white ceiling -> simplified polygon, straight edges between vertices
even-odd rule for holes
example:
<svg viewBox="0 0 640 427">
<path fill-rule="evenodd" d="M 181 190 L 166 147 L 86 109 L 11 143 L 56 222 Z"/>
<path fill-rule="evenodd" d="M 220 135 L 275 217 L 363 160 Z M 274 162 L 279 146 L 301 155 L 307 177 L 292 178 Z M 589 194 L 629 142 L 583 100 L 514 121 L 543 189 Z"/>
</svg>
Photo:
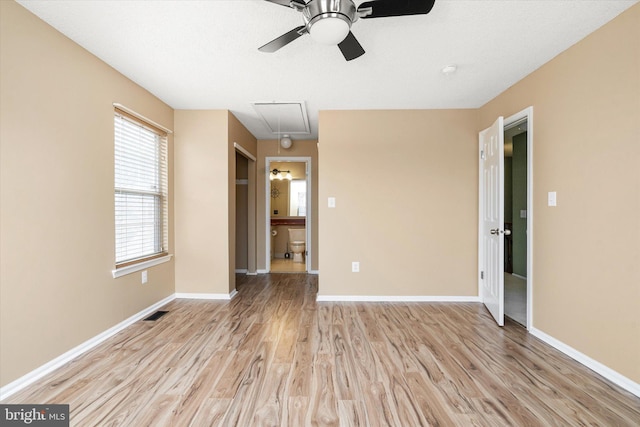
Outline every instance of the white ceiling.
<svg viewBox="0 0 640 427">
<path fill-rule="evenodd" d="M 309 36 L 302 37 L 275 53 L 260 53 L 259 47 L 302 23 L 300 14 L 294 10 L 261 0 L 97 0 L 17 0 L 23 6 L 122 73 L 176 109 L 229 109 L 259 139 L 275 138 L 252 107 L 251 102 L 305 101 L 311 126 L 311 135 L 293 138 L 318 138 L 318 110 L 337 109 L 412 109 L 475 108 L 479 107 L 640 0 L 437 0 L 429 15 L 358 20 L 351 29 L 367 53 L 361 57 L 347 63 L 337 47 L 315 44 Z M 457 73 L 447 76 L 440 72 L 448 64 L 457 64 Z"/>
</svg>

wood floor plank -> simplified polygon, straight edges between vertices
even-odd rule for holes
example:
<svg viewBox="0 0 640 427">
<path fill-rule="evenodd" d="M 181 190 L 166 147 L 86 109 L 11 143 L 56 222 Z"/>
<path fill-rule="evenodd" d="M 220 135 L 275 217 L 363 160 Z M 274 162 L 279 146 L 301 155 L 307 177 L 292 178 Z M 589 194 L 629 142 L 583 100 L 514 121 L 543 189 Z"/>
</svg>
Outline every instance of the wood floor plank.
<svg viewBox="0 0 640 427">
<path fill-rule="evenodd" d="M 266 376 L 266 372 L 272 350 L 272 343 L 268 342 L 262 342 L 258 347 L 248 362 L 248 366 L 236 391 L 223 421 L 223 425 L 241 426 L 250 425 L 254 415 L 254 410 L 259 393 L 263 386 Z"/>
<path fill-rule="evenodd" d="M 292 365 L 293 365 L 289 380 L 289 386 L 288 390 L 289 396 L 296 397 L 309 397 L 311 393 L 310 384 L 312 365 L 312 353 L 311 344 L 307 342 L 305 343 L 296 343 L 296 348 Z"/>
<path fill-rule="evenodd" d="M 221 426 L 225 415 L 231 403 L 231 399 L 226 399 L 206 398 L 200 405 L 197 412 L 189 425 L 190 427 L 211 426 Z"/>
<path fill-rule="evenodd" d="M 179 403 L 174 410 L 171 419 L 171 424 L 176 425 L 182 424 L 187 426 L 195 418 L 200 409 L 202 402 L 206 400 L 211 390 L 221 378 L 224 369 L 233 353 L 228 351 L 218 351 L 210 358 L 206 360 L 207 364 L 191 384 L 183 393 L 179 395 L 180 399 Z"/>
<path fill-rule="evenodd" d="M 179 405 L 180 400 L 180 396 L 176 395 L 158 395 L 146 406 L 144 411 L 139 411 L 137 416 L 130 421 L 126 421 L 126 419 L 109 421 L 104 425 L 112 425 L 116 427 L 122 426 L 124 422 L 139 426 L 151 426 L 168 425 L 175 424 L 170 421 L 172 419 L 175 412 L 175 408 Z"/>
<path fill-rule="evenodd" d="M 364 407 L 361 401 L 357 400 L 338 400 L 339 426 L 342 427 L 357 427 L 366 425 L 366 417 Z"/>
<path fill-rule="evenodd" d="M 290 309 L 288 315 L 284 317 L 279 334 L 279 336 L 275 350 L 274 363 L 292 363 L 295 350 L 295 345 L 297 341 L 299 326 L 300 310 Z"/>
<path fill-rule="evenodd" d="M 289 364 L 279 363 L 273 363 L 270 366 L 266 375 L 263 387 L 258 396 L 255 407 L 254 415 L 251 424 L 257 426 L 277 426 L 281 425 L 286 415 L 284 411 L 286 407 L 287 379 L 291 368 Z"/>
<path fill-rule="evenodd" d="M 334 324 L 331 328 L 332 334 L 332 340 L 333 348 L 332 348 L 334 372 L 334 386 L 336 390 L 336 395 L 339 400 L 353 400 L 357 398 L 359 391 L 357 384 L 356 375 L 354 371 L 354 363 L 352 359 L 351 353 L 348 348 L 348 343 L 346 339 L 346 335 L 343 326 Z"/>
<path fill-rule="evenodd" d="M 427 426 L 428 423 L 418 403 L 413 397 L 413 395 L 402 374 L 398 372 L 394 372 L 391 376 L 388 386 L 392 404 L 397 416 L 400 425 L 423 426 Z"/>
<path fill-rule="evenodd" d="M 211 390 L 209 397 L 220 399 L 233 399 L 243 380 L 245 372 L 253 356 L 254 356 L 253 351 L 245 350 L 247 351 L 235 352 L 233 351 L 228 364 L 220 368 L 222 371 L 222 375 Z"/>
<path fill-rule="evenodd" d="M 357 319 L 351 319 L 346 327 L 349 343 L 349 351 L 354 364 L 354 370 L 360 381 L 365 381 L 369 383 L 378 381 L 373 354 L 370 341 L 368 341 L 364 326 L 361 320 Z"/>
<path fill-rule="evenodd" d="M 330 332 L 332 312 L 331 305 L 323 303 L 324 304 L 319 304 L 316 313 L 316 317 L 313 325 L 315 329 L 312 335 L 312 346 L 314 354 L 331 354 L 331 330 Z"/>
<path fill-rule="evenodd" d="M 293 426 L 301 426 L 310 425 L 307 423 L 310 397 L 298 396 L 288 397 L 286 416 L 285 420 L 283 420 L 282 427 Z"/>
<path fill-rule="evenodd" d="M 272 274 L 256 276 L 237 276 L 238 296 L 230 301 L 174 300 L 161 309 L 169 312 L 155 322 L 139 321 L 1 403 L 69 403 L 72 426 L 146 426 L 407 426 L 606 426 L 640 426 L 640 400 L 534 337 L 511 321 L 499 328 L 482 305 L 474 303 L 412 303 L 316 302 L 318 276 L 302 274 Z"/>
<path fill-rule="evenodd" d="M 390 405 L 389 396 L 385 384 L 378 382 L 363 382 L 360 387 L 362 390 L 362 398 L 367 410 L 367 425 L 375 427 L 380 426 L 399 426 L 399 419 L 395 416 L 396 410 Z"/>
<path fill-rule="evenodd" d="M 404 375 L 410 391 L 411 398 L 419 408 L 426 420 L 427 425 L 436 426 L 454 426 L 455 424 L 448 411 L 437 387 L 431 384 L 419 373 L 408 373 Z"/>
<path fill-rule="evenodd" d="M 318 354 L 314 359 L 312 363 L 311 388 L 311 396 L 310 405 L 306 421 L 307 425 L 326 426 L 335 426 L 339 425 L 338 410 L 333 378 L 334 374 L 334 367 L 330 356 L 325 354 Z"/>
</svg>

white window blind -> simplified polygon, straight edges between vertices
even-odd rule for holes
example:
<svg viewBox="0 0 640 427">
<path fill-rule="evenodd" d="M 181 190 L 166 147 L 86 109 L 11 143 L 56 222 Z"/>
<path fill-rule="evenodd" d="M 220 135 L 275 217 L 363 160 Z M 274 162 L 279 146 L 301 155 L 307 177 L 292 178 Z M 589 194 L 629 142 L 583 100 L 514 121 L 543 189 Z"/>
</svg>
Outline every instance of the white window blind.
<svg viewBox="0 0 640 427">
<path fill-rule="evenodd" d="M 115 255 L 116 265 L 127 263 L 165 253 L 167 248 L 167 134 L 123 111 L 116 109 L 114 121 L 115 141 Z"/>
</svg>

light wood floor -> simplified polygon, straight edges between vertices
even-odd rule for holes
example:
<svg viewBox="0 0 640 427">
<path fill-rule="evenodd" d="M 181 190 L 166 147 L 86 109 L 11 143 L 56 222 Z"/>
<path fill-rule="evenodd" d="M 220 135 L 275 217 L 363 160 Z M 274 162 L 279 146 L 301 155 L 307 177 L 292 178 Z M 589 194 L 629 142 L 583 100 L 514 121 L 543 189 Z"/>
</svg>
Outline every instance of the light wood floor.
<svg viewBox="0 0 640 427">
<path fill-rule="evenodd" d="M 640 426 L 640 399 L 622 390 L 526 333 L 525 329 L 507 320 L 506 327 L 498 328 L 481 304 L 411 303 L 316 303 L 317 276 L 298 274 L 275 274 L 256 276 L 238 276 L 238 296 L 230 302 L 175 300 L 163 308 L 170 312 L 156 322 L 139 321 L 91 351 L 10 398 L 6 403 L 70 403 L 72 426 L 322 426 L 327 425 L 358 426 Z"/>
</svg>

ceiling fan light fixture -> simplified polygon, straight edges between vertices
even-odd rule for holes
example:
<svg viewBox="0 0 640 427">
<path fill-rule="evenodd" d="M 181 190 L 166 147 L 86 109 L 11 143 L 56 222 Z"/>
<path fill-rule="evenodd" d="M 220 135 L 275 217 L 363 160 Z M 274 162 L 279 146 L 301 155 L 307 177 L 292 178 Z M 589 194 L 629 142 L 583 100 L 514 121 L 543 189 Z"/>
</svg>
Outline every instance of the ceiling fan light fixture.
<svg viewBox="0 0 640 427">
<path fill-rule="evenodd" d="M 355 0 L 266 0 L 272 3 L 291 8 L 302 14 L 304 24 L 293 29 L 257 49 L 262 52 L 273 53 L 304 35 L 309 34 L 316 43 L 337 46 L 347 62 L 364 55 L 365 51 L 351 31 L 351 27 L 358 19 L 402 16 L 421 15 L 429 13 L 436 0 L 378 0 L 360 1 L 356 8 Z"/>
<path fill-rule="evenodd" d="M 303 11 L 303 17 L 307 31 L 316 42 L 328 45 L 337 45 L 343 41 L 349 33 L 352 24 L 357 18 L 355 4 L 350 0 L 311 0 Z"/>
<path fill-rule="evenodd" d="M 320 18 L 309 23 L 309 32 L 312 38 L 316 42 L 327 45 L 336 45 L 340 43 L 345 39 L 349 32 L 351 23 L 346 16 L 338 14 L 330 14 L 317 17 Z"/>
</svg>

